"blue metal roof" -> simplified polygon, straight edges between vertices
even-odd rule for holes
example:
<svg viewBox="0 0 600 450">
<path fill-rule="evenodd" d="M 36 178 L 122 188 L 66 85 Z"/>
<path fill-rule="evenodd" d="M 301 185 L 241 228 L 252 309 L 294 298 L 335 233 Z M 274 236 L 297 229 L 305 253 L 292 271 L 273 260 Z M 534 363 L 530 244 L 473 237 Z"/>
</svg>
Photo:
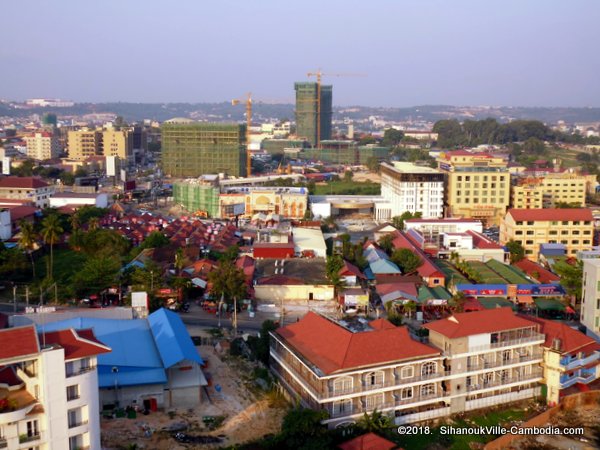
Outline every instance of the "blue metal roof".
<svg viewBox="0 0 600 450">
<path fill-rule="evenodd" d="M 116 381 L 119 386 L 158 384 L 167 383 L 167 378 L 165 369 L 184 359 L 203 363 L 195 348 L 183 323 L 177 314 L 164 310 L 159 310 L 149 316 L 148 320 L 137 319 L 133 320 L 86 318 L 75 318 L 37 326 L 39 330 L 54 331 L 68 328 L 83 329 L 92 328 L 97 338 L 112 349 L 112 352 L 98 355 L 99 388 L 113 387 Z M 119 372 L 112 372 L 115 366 Z"/>
<path fill-rule="evenodd" d="M 164 308 L 162 308 L 149 315 L 148 320 L 153 335 L 161 358 L 165 368 L 168 368 L 184 360 L 194 361 L 200 364 L 204 363 L 197 351 L 190 337 L 188 332 L 179 315 Z"/>
<path fill-rule="evenodd" d="M 397 265 L 390 261 L 385 259 L 380 259 L 369 264 L 371 271 L 375 274 L 397 274 L 401 272 Z"/>
</svg>

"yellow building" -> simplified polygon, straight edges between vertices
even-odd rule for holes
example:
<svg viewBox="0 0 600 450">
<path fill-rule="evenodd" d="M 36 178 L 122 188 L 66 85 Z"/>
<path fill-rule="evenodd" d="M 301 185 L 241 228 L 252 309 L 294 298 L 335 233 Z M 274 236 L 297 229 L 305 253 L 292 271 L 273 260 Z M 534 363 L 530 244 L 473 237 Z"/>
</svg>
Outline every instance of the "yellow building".
<svg viewBox="0 0 600 450">
<path fill-rule="evenodd" d="M 576 384 L 588 384 L 600 377 L 600 346 L 593 339 L 563 323 L 531 317 L 530 320 L 541 324 L 541 331 L 545 336 L 545 341 L 543 345 L 543 381 L 547 389 L 547 404 L 554 405 L 560 401 L 561 392 Z"/>
<path fill-rule="evenodd" d="M 564 209 L 548 208 L 546 209 L 509 209 L 500 227 L 500 243 L 505 244 L 511 240 L 518 242 L 524 247 L 527 258 L 534 261 L 538 259 L 540 244 L 551 243 L 565 244 L 568 256 L 575 256 L 577 251 L 591 249 L 593 242 L 593 218 L 591 210 L 583 208 L 571 209 Z"/>
<path fill-rule="evenodd" d="M 68 131 L 68 154 L 70 159 L 81 160 L 85 160 L 91 156 L 102 155 L 101 150 L 102 136 L 101 132 L 96 130 L 82 129 L 83 130 Z"/>
<path fill-rule="evenodd" d="M 570 173 L 555 173 L 537 178 L 527 178 L 521 181 L 518 185 L 513 187 L 512 196 L 512 206 L 519 209 L 526 208 L 551 208 L 562 202 L 576 204 L 582 207 L 585 207 L 586 193 L 588 182 L 587 176 Z"/>
<path fill-rule="evenodd" d="M 129 130 L 104 129 L 102 133 L 103 151 L 104 156 L 117 156 L 122 160 L 129 161 L 133 156 L 133 132 Z"/>
<path fill-rule="evenodd" d="M 481 219 L 486 225 L 499 225 L 509 203 L 510 195 L 510 176 L 505 159 L 486 153 L 476 154 L 461 150 L 442 153 L 438 159 L 438 166 L 445 174 L 447 182 L 446 197 L 446 216 Z"/>
<path fill-rule="evenodd" d="M 61 151 L 58 138 L 53 133 L 45 131 L 37 132 L 29 136 L 25 136 L 24 138 L 27 148 L 27 157 L 36 160 L 46 160 L 55 158 L 59 156 Z"/>
</svg>

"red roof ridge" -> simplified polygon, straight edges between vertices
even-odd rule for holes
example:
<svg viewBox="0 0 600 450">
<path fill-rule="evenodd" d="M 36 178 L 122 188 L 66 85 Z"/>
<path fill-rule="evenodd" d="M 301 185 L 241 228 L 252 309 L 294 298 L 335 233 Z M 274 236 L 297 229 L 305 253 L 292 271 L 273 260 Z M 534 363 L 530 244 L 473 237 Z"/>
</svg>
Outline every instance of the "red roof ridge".
<svg viewBox="0 0 600 450">
<path fill-rule="evenodd" d="M 510 208 L 505 215 L 509 215 L 516 221 L 593 221 L 593 217 L 591 209 L 587 208 L 549 208 L 527 209 Z"/>
<path fill-rule="evenodd" d="M 35 325 L 28 325 L 0 330 L 0 354 L 0 359 L 7 359 L 32 355 L 39 354 L 40 350 L 40 347 Z"/>
</svg>

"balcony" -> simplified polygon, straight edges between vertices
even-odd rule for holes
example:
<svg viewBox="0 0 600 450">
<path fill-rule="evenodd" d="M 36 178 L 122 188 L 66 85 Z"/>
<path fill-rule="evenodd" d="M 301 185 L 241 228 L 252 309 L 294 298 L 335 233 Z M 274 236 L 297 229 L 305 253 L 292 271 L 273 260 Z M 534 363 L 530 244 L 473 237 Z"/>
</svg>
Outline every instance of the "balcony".
<svg viewBox="0 0 600 450">
<path fill-rule="evenodd" d="M 479 399 L 466 401 L 465 406 L 465 410 L 468 411 L 476 409 L 495 406 L 499 404 L 512 402 L 525 399 L 532 398 L 540 394 L 540 387 L 525 389 L 518 392 L 512 392 L 504 394 L 496 395 Z"/>
<path fill-rule="evenodd" d="M 587 384 L 596 379 L 596 375 L 594 370 L 590 370 L 588 371 L 583 371 L 578 375 L 570 377 L 565 376 L 561 377 L 560 386 L 561 389 L 565 389 L 577 383 Z"/>
<path fill-rule="evenodd" d="M 0 423 L 5 423 L 16 422 L 25 419 L 26 415 L 31 411 L 37 402 L 37 400 L 23 387 L 15 390 L 14 389 L 0 388 L 0 400 L 6 401 L 6 406 L 2 409 L 0 409 Z"/>
<path fill-rule="evenodd" d="M 565 370 L 570 370 L 581 366 L 585 366 L 600 359 L 600 353 L 594 352 L 593 354 L 588 356 L 588 357 L 572 360 L 568 363 L 566 359 L 561 360 L 561 364 Z"/>
<path fill-rule="evenodd" d="M 30 434 L 23 434 L 19 436 L 19 443 L 26 443 L 38 440 L 41 438 L 40 434 L 38 433 Z"/>
<path fill-rule="evenodd" d="M 76 420 L 78 421 L 69 422 L 68 427 L 70 429 L 78 427 L 83 425 L 87 425 L 88 424 L 88 420 Z"/>
<path fill-rule="evenodd" d="M 96 366 L 89 366 L 87 367 L 82 367 L 78 369 L 74 370 L 67 370 L 66 373 L 66 377 L 68 378 L 80 375 L 94 370 Z"/>
<path fill-rule="evenodd" d="M 509 347 L 519 345 L 523 345 L 535 342 L 541 343 L 545 341 L 545 335 L 537 333 L 533 333 L 529 336 L 515 339 L 511 339 L 503 340 L 497 342 L 476 346 L 469 347 L 468 350 L 459 352 L 445 351 L 444 353 L 449 356 L 455 356 L 461 354 L 473 353 L 478 352 L 482 352 L 495 349 L 500 349 L 505 347 Z"/>
<path fill-rule="evenodd" d="M 431 410 L 410 414 L 405 415 L 397 417 L 394 421 L 395 425 L 400 425 L 410 423 L 414 423 L 450 415 L 450 407 L 443 407 Z"/>
<path fill-rule="evenodd" d="M 515 383 L 519 383 L 528 381 L 532 381 L 538 379 L 542 377 L 542 373 L 541 369 L 535 369 L 532 373 L 520 376 L 508 377 L 503 378 L 499 377 L 491 381 L 487 382 L 483 382 L 478 380 L 479 382 L 478 384 L 474 384 L 467 386 L 467 391 L 469 392 L 488 389 L 500 386 L 506 386 Z"/>
<path fill-rule="evenodd" d="M 533 354 L 521 357 L 508 359 L 498 359 L 493 362 L 478 362 L 478 364 L 467 364 L 467 371 L 475 371 L 517 364 L 539 360 L 543 358 L 543 353 L 535 353 Z"/>
<path fill-rule="evenodd" d="M 0 438 L 0 449 L 3 448 L 7 448 L 8 446 L 8 444 L 6 438 Z"/>
</svg>

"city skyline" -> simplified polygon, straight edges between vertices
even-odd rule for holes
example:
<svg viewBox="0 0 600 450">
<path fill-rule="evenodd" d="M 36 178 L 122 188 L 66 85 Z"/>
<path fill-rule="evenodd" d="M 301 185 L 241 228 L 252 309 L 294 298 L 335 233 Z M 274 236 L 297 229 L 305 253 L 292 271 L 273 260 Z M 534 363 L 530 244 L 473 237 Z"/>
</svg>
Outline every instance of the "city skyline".
<svg viewBox="0 0 600 450">
<path fill-rule="evenodd" d="M 251 90 L 256 101 L 293 103 L 293 82 L 315 80 L 305 75 L 320 69 L 325 73 L 361 73 L 367 77 L 324 77 L 324 83 L 335 85 L 334 105 L 401 107 L 420 105 L 569 106 L 573 107 L 600 106 L 600 86 L 595 80 L 600 64 L 596 58 L 592 58 L 600 33 L 594 23 L 600 4 L 582 0 L 573 3 L 549 2 L 454 2 L 450 5 L 440 1 L 389 3 L 377 0 L 366 5 L 359 2 L 308 2 L 304 8 L 267 1 L 253 4 L 231 1 L 203 5 L 184 1 L 168 8 L 160 2 L 102 2 L 102 8 L 71 1 L 62 2 L 59 8 L 33 0 L 5 5 L 6 17 L 24 19 L 7 21 L 0 30 L 0 55 L 7 69 L 0 74 L 0 98 L 15 100 L 38 97 L 57 97 L 82 102 L 222 102 Z"/>
</svg>

